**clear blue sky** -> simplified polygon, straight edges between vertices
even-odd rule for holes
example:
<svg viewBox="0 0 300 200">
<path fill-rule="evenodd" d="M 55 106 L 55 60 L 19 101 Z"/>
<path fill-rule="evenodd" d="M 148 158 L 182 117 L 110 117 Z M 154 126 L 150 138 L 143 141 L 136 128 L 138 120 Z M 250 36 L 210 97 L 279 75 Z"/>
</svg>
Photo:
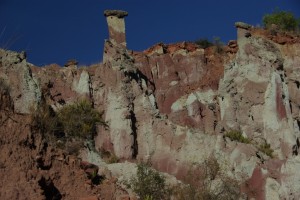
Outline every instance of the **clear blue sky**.
<svg viewBox="0 0 300 200">
<path fill-rule="evenodd" d="M 101 62 L 104 39 L 108 38 L 107 24 L 102 12 L 106 9 L 119 9 L 128 11 L 129 15 L 126 19 L 127 45 L 129 49 L 138 50 L 143 50 L 159 42 L 170 43 L 195 40 L 199 38 L 206 38 L 211 39 L 215 36 L 219 36 L 223 42 L 236 38 L 236 31 L 233 22 L 242 21 L 254 25 L 261 24 L 261 19 L 264 14 L 272 12 L 277 7 L 283 10 L 292 11 L 298 18 L 300 14 L 300 0 L 218 0 L 203 1 L 199 0 L 0 0 L 0 45 L 16 51 L 26 50 L 28 57 L 28 61 L 39 66 L 46 64 L 55 63 L 62 65 L 69 59 L 74 58 L 78 60 L 80 64 L 89 64 Z"/>
</svg>

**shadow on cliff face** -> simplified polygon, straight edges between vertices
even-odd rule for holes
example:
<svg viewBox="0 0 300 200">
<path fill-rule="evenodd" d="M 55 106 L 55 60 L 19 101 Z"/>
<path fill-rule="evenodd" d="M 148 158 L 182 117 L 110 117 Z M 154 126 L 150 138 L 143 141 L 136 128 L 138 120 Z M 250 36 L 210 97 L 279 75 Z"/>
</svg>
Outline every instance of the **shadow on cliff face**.
<svg viewBox="0 0 300 200">
<path fill-rule="evenodd" d="M 51 179 L 48 179 L 48 180 L 44 177 L 42 177 L 38 182 L 43 192 L 44 196 L 45 194 L 46 200 L 61 200 L 62 198 L 62 196 L 60 192 L 55 186 Z"/>
<path fill-rule="evenodd" d="M 0 110 L 7 111 L 11 110 L 12 108 L 13 110 L 13 103 L 11 97 L 9 93 L 10 93 L 10 88 L 9 86 L 4 79 L 0 78 L 0 102 L 1 102 L 0 106 Z"/>
<path fill-rule="evenodd" d="M 101 181 L 97 175 L 92 181 L 86 176 L 87 170 L 82 170 L 79 165 L 81 161 L 77 156 L 71 155 L 64 151 L 55 147 L 49 142 L 44 137 L 40 132 L 32 127 L 32 117 L 27 114 L 19 114 L 14 111 L 14 103 L 10 96 L 10 89 L 4 82 L 0 82 L 0 159 L 0 199 L 44 199 L 48 200 L 75 199 L 89 197 L 96 193 L 99 197 L 106 196 L 114 197 L 114 183 L 110 183 L 111 190 L 107 191 L 102 184 L 99 184 Z"/>
</svg>

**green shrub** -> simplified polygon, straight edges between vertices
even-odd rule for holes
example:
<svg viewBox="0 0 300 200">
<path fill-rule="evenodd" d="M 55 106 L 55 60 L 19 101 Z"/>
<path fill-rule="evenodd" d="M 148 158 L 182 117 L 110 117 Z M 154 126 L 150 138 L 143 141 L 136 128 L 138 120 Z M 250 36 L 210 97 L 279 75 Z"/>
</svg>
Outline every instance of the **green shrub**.
<svg viewBox="0 0 300 200">
<path fill-rule="evenodd" d="M 110 164 L 119 162 L 119 158 L 113 153 L 102 148 L 97 151 L 99 152 L 101 157 L 106 163 Z"/>
<path fill-rule="evenodd" d="M 201 38 L 195 41 L 193 42 L 198 45 L 202 48 L 204 49 L 209 47 L 213 46 L 213 43 L 207 39 L 205 38 Z"/>
<path fill-rule="evenodd" d="M 239 199 L 241 195 L 238 182 L 230 178 L 223 173 L 215 157 L 211 157 L 202 164 L 196 165 L 190 171 L 184 180 L 185 184 L 180 185 L 176 186 L 173 190 L 175 199 L 184 200 L 205 200 L 210 199 L 214 200 L 235 199 Z"/>
<path fill-rule="evenodd" d="M 63 130 L 67 137 L 74 137 L 85 138 L 85 139 L 89 138 L 93 138 L 93 137 L 96 132 L 96 124 L 101 123 L 99 124 L 105 125 L 105 123 L 102 119 L 102 114 L 93 109 L 91 103 L 85 100 L 84 100 L 77 103 L 68 105 L 63 107 L 62 109 L 58 111 L 58 117 L 59 121 L 62 125 Z"/>
<path fill-rule="evenodd" d="M 51 107 L 44 102 L 41 103 L 36 109 L 32 111 L 32 122 L 31 124 L 33 129 L 38 131 L 43 137 L 46 141 L 57 147 L 65 150 L 69 154 L 78 154 L 79 150 L 84 147 L 84 143 L 88 138 L 88 142 L 92 140 L 96 132 L 96 125 L 99 124 L 107 126 L 105 122 L 102 119 L 102 114 L 93 109 L 91 104 L 86 100 L 76 103 L 65 106 L 56 113 Z"/>
<path fill-rule="evenodd" d="M 271 148 L 270 144 L 266 143 L 262 144 L 261 144 L 258 149 L 265 154 L 271 158 L 273 158 L 273 154 L 274 150 Z"/>
<path fill-rule="evenodd" d="M 164 177 L 158 172 L 151 168 L 149 164 L 142 163 L 137 165 L 137 173 L 136 177 L 132 177 L 128 183 L 126 183 L 127 187 L 132 189 L 142 200 L 153 200 L 151 199 L 160 200 L 164 200 L 168 198 L 168 189 L 165 182 L 165 177 Z"/>
<path fill-rule="evenodd" d="M 277 8 L 273 13 L 264 15 L 263 18 L 263 23 L 266 28 L 271 28 L 272 24 L 273 24 L 277 25 L 280 30 L 285 31 L 295 31 L 299 30 L 300 23 L 300 19 L 297 19 L 294 15 L 293 13 L 286 11 L 279 11 Z"/>
<path fill-rule="evenodd" d="M 223 52 L 223 48 L 224 44 L 223 43 L 219 37 L 214 37 L 212 42 L 205 38 L 201 38 L 193 42 L 196 44 L 200 46 L 201 48 L 206 49 L 206 48 L 214 46 L 214 49 L 216 53 L 221 53 Z"/>
<path fill-rule="evenodd" d="M 107 161 L 108 164 L 117 163 L 119 162 L 119 158 L 114 154 L 111 154 L 111 155 Z"/>
<path fill-rule="evenodd" d="M 249 142 L 250 144 L 250 140 L 249 139 L 244 137 L 240 131 L 236 131 L 235 130 L 227 132 L 224 136 L 229 138 L 233 141 L 235 141 L 248 144 Z"/>
<path fill-rule="evenodd" d="M 154 200 L 154 199 L 151 195 L 147 195 L 144 200 Z"/>
<path fill-rule="evenodd" d="M 214 39 L 213 45 L 214 43 L 214 48 L 216 53 L 223 53 L 224 49 L 223 48 L 224 44 L 221 40 L 220 37 L 214 37 L 213 41 Z"/>
<path fill-rule="evenodd" d="M 49 136 L 55 135 L 55 133 L 62 131 L 60 124 L 55 112 L 54 111 L 51 107 L 44 102 L 42 102 L 36 109 L 32 109 L 31 119 L 32 123 L 31 124 L 34 129 L 39 131 L 42 135 L 48 139 L 50 139 Z"/>
</svg>

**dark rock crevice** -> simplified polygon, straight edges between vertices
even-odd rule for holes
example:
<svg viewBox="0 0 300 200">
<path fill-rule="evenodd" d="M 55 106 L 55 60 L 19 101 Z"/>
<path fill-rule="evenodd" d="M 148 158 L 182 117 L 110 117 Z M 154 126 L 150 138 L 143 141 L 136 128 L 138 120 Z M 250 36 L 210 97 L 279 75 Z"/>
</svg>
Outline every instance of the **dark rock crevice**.
<svg viewBox="0 0 300 200">
<path fill-rule="evenodd" d="M 139 70 L 138 69 L 134 72 L 130 71 L 126 71 L 124 72 L 125 76 L 129 77 L 131 80 L 135 80 L 136 82 L 139 86 L 142 91 L 143 89 L 142 85 L 142 81 L 143 79 L 146 83 L 148 88 L 150 86 L 152 89 L 153 87 L 153 93 L 155 90 L 155 86 L 154 82 L 153 82 L 145 75 Z"/>
<path fill-rule="evenodd" d="M 300 145 L 299 138 L 296 138 L 296 143 L 292 148 L 292 155 L 293 155 L 297 156 L 299 153 L 299 149 Z"/>
<path fill-rule="evenodd" d="M 293 101 L 289 100 L 289 105 L 291 113 L 293 113 L 293 109 L 292 102 Z"/>
<path fill-rule="evenodd" d="M 138 149 L 137 134 L 137 120 L 135 114 L 133 110 L 130 111 L 131 127 L 133 139 L 133 143 L 131 149 L 132 147 L 132 157 L 135 159 L 137 157 L 138 153 Z M 133 106 L 134 108 L 134 105 Z"/>
<path fill-rule="evenodd" d="M 42 177 L 38 182 L 38 183 L 40 187 L 43 191 L 44 197 L 45 195 L 46 200 L 61 200 L 62 198 L 62 196 L 60 192 L 56 187 L 51 179 L 47 179 L 44 177 Z"/>
<path fill-rule="evenodd" d="M 89 97 L 92 103 L 92 104 L 93 109 L 95 104 L 94 99 L 94 90 L 93 89 L 91 76 L 88 72 L 88 77 L 89 77 L 88 81 L 89 89 Z"/>
<path fill-rule="evenodd" d="M 299 90 L 300 86 L 300 82 L 296 80 L 296 81 L 293 82 L 296 84 L 296 85 Z"/>
</svg>

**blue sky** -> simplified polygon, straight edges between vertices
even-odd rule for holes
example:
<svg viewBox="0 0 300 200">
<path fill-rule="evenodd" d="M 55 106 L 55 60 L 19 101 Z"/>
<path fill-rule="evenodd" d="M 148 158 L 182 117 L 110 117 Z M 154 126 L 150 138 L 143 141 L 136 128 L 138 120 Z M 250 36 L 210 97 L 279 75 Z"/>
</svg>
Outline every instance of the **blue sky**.
<svg viewBox="0 0 300 200">
<path fill-rule="evenodd" d="M 126 19 L 127 44 L 129 49 L 138 50 L 143 50 L 159 42 L 170 43 L 185 41 L 191 41 L 201 38 L 211 39 L 217 35 L 225 44 L 228 40 L 237 38 L 234 22 L 241 21 L 255 25 L 261 24 L 262 15 L 272 12 L 277 6 L 281 9 L 293 12 L 296 16 L 300 18 L 300 0 L 252 0 L 248 1 L 240 0 L 210 0 L 206 1 L 194 0 L 75 0 L 0 0 L 0 46 L 13 50 L 19 51 L 26 50 L 28 57 L 28 61 L 39 66 L 52 63 L 64 64 L 68 59 L 75 58 L 80 64 L 85 65 L 96 63 L 102 61 L 102 55 L 104 39 L 108 38 L 107 24 L 102 12 L 106 9 L 119 9 L 128 11 L 129 15 Z"/>
</svg>

